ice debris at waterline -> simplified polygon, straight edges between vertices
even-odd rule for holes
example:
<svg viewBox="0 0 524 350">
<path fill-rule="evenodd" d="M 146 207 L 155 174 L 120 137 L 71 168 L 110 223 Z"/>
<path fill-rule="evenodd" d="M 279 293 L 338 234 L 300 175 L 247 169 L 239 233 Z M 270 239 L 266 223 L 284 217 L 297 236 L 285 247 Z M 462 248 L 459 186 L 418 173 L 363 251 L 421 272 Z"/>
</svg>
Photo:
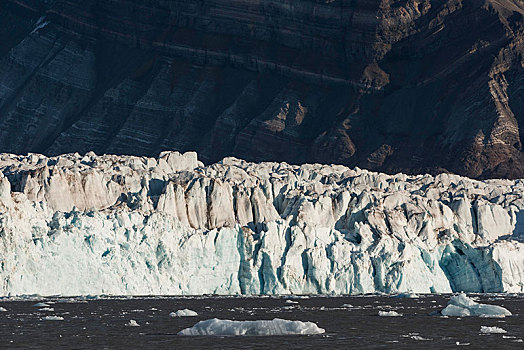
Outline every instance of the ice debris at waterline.
<svg viewBox="0 0 524 350">
<path fill-rule="evenodd" d="M 302 335 L 323 334 L 325 330 L 318 327 L 315 323 L 311 322 L 293 321 L 276 318 L 272 320 L 241 321 L 221 320 L 216 318 L 199 322 L 191 328 L 187 328 L 179 332 L 178 335 L 185 336 L 199 336 L 206 335 L 229 336 L 238 336 L 242 335 L 251 336 L 264 336 L 287 335 Z"/>
<path fill-rule="evenodd" d="M 188 309 L 184 309 L 182 310 L 177 310 L 176 312 L 172 312 L 168 315 L 171 317 L 189 317 L 198 316 L 198 313 L 192 310 Z"/>
<path fill-rule="evenodd" d="M 481 326 L 480 332 L 486 334 L 505 334 L 508 332 L 502 328 L 494 326 Z"/>
<path fill-rule="evenodd" d="M 386 317 L 399 317 L 403 315 L 398 313 L 398 312 L 392 310 L 390 311 L 379 311 L 378 314 L 379 316 Z"/>
<path fill-rule="evenodd" d="M 141 326 L 136 322 L 138 321 L 131 319 L 126 325 L 126 326 L 131 327 L 137 327 Z"/>
<path fill-rule="evenodd" d="M 441 312 L 442 315 L 447 316 L 461 317 L 468 316 L 491 317 L 503 317 L 513 315 L 510 311 L 500 306 L 494 305 L 482 304 L 478 303 L 467 297 L 465 293 L 460 293 L 460 294 L 452 297 L 445 308 Z"/>
<path fill-rule="evenodd" d="M 62 321 L 65 319 L 61 316 L 46 316 L 41 318 L 43 319 L 41 320 L 50 321 Z"/>
<path fill-rule="evenodd" d="M 40 302 L 37 303 L 32 306 L 35 307 L 49 307 L 50 305 L 46 303 Z"/>
<path fill-rule="evenodd" d="M 48 158 L 35 154 L 24 156 L 0 154 L 0 278 L 0 295 L 40 294 L 55 295 L 240 294 L 295 294 L 418 293 L 463 291 L 476 292 L 524 292 L 524 180 L 497 180 L 477 181 L 449 174 L 408 176 L 403 174 L 389 175 L 334 165 L 309 164 L 297 166 L 280 163 L 252 163 L 232 158 L 207 166 L 199 162 L 195 153 L 164 152 L 157 158 L 106 155 L 102 156 L 70 154 Z"/>
<path fill-rule="evenodd" d="M 400 293 L 396 295 L 392 296 L 395 298 L 403 298 L 414 299 L 419 298 L 419 295 L 415 293 L 409 292 L 405 293 Z"/>
</svg>

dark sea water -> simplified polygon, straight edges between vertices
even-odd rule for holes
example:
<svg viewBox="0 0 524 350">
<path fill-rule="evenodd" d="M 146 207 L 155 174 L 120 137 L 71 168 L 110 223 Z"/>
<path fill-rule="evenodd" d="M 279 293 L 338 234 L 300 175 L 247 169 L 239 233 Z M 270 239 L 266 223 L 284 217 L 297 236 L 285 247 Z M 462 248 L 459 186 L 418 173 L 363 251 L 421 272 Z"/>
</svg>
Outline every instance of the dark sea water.
<svg viewBox="0 0 524 350">
<path fill-rule="evenodd" d="M 8 310 L 0 313 L 0 349 L 199 349 L 203 348 L 232 349 L 411 349 L 469 348 L 474 349 L 524 349 L 524 295 L 473 295 L 477 301 L 507 307 L 514 315 L 503 319 L 470 317 L 459 318 L 453 317 L 446 318 L 430 314 L 446 306 L 450 295 L 426 295 L 416 299 L 399 298 L 375 296 L 322 297 L 296 298 L 297 304 L 286 303 L 287 297 L 178 297 L 88 298 L 0 299 L 0 306 Z M 191 337 L 177 336 L 177 332 L 198 322 L 210 318 L 241 320 L 254 320 L 279 318 L 292 320 L 311 321 L 327 331 L 323 335 L 252 337 L 248 336 L 226 337 L 211 336 Z M 186 308 L 197 311 L 200 316 L 174 318 L 169 316 L 170 312 Z M 480 326 L 496 326 L 505 329 L 507 334 L 481 334 Z M 379 310 L 396 310 L 402 317 L 378 317 Z M 39 301 L 49 304 L 54 311 L 46 311 L 32 305 Z M 44 316 L 61 316 L 64 320 L 44 320 Z M 133 319 L 141 326 L 137 327 L 125 326 Z"/>
</svg>

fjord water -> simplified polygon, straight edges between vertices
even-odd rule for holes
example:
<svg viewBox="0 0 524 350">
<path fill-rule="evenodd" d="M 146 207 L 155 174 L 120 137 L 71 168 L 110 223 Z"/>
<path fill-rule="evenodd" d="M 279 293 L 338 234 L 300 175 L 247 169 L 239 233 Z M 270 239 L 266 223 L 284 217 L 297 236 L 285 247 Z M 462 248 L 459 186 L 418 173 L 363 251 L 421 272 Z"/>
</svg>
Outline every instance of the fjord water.
<svg viewBox="0 0 524 350">
<path fill-rule="evenodd" d="M 451 295 L 423 295 L 418 298 L 400 298 L 372 295 L 365 296 L 257 297 L 150 297 L 44 298 L 0 298 L 0 306 L 8 310 L 0 313 L 0 348 L 15 349 L 112 349 L 116 348 L 183 349 L 217 348 L 222 349 L 255 349 L 278 348 L 307 349 L 319 348 L 398 349 L 429 348 L 455 348 L 464 346 L 471 349 L 518 349 L 524 346 L 524 295 L 484 294 L 472 296 L 479 302 L 502 306 L 510 310 L 514 315 L 506 318 L 444 317 L 432 314 L 445 307 Z M 209 336 L 189 337 L 177 336 L 178 332 L 195 324 L 199 321 L 213 318 L 240 320 L 255 320 L 279 318 L 314 322 L 327 332 L 319 335 L 287 336 Z M 199 316 L 191 317 L 170 317 L 169 313 L 185 308 L 196 311 Z M 501 328 L 508 332 L 503 334 L 481 334 L 481 326 Z M 392 317 L 380 317 L 378 311 L 395 311 L 402 316 Z M 135 320 L 139 327 L 129 327 L 130 320 Z M 34 306 L 39 301 L 49 306 Z"/>
</svg>

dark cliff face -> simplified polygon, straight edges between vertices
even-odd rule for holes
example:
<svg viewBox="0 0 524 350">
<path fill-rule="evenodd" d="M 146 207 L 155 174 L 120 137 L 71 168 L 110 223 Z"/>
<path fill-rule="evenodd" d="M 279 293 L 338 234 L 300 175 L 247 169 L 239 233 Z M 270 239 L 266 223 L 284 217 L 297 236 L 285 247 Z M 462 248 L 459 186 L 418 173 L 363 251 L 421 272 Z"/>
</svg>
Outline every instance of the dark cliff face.
<svg viewBox="0 0 524 350">
<path fill-rule="evenodd" d="M 213 162 L 230 155 L 256 161 L 271 160 L 295 163 L 310 162 L 337 163 L 389 172 L 427 172 L 450 171 L 473 177 L 524 177 L 523 137 L 524 133 L 524 3 L 520 0 L 377 1 L 367 0 L 135 0 L 0 0 L 0 151 L 17 153 L 34 152 L 49 154 L 80 152 L 153 155 L 164 149 L 198 151 L 205 162 Z"/>
</svg>

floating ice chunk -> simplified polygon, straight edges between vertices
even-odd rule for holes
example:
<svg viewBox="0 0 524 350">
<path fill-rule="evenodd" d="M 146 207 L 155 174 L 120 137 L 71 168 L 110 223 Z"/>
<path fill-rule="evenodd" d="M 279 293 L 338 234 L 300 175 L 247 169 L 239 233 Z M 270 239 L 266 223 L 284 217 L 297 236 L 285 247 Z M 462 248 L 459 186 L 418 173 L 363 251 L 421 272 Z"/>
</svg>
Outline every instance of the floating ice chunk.
<svg viewBox="0 0 524 350">
<path fill-rule="evenodd" d="M 493 327 L 489 326 L 481 326 L 480 332 L 486 334 L 504 334 L 508 332 L 502 328 L 494 326 Z"/>
<path fill-rule="evenodd" d="M 457 345 L 455 346 L 468 346 L 472 344 L 470 343 L 460 343 L 458 340 L 455 344 Z"/>
<path fill-rule="evenodd" d="M 132 319 L 129 321 L 130 322 L 125 325 L 131 327 L 136 327 L 140 326 L 135 320 Z"/>
<path fill-rule="evenodd" d="M 33 307 L 48 307 L 51 305 L 41 302 L 34 304 Z"/>
<path fill-rule="evenodd" d="M 400 293 L 396 295 L 392 296 L 395 298 L 407 298 L 414 299 L 419 298 L 419 295 L 415 293 L 411 292 L 406 292 L 408 293 Z"/>
<path fill-rule="evenodd" d="M 448 303 L 447 307 L 442 310 L 441 314 L 445 316 L 453 316 L 458 317 L 469 316 L 492 317 L 503 317 L 512 315 L 510 311 L 500 306 L 484 304 L 478 303 L 467 297 L 465 293 L 460 294 L 452 297 Z"/>
<path fill-rule="evenodd" d="M 42 320 L 51 321 L 59 321 L 64 320 L 64 318 L 60 316 L 46 316 L 42 318 Z"/>
<path fill-rule="evenodd" d="M 352 308 L 355 307 L 351 304 L 344 304 L 340 307 L 347 308 Z"/>
<path fill-rule="evenodd" d="M 0 312 L 7 312 L 7 309 L 3 308 L 5 307 L 0 307 Z"/>
<path fill-rule="evenodd" d="M 298 302 L 293 300 L 289 300 L 289 299 L 285 301 L 285 303 L 292 304 L 298 304 Z"/>
<path fill-rule="evenodd" d="M 398 317 L 403 315 L 401 314 L 400 314 L 395 311 L 379 311 L 378 315 L 380 316 L 387 317 Z"/>
<path fill-rule="evenodd" d="M 51 308 L 45 307 L 40 309 L 37 311 L 44 312 L 42 311 L 47 312 L 53 312 L 54 310 L 54 308 Z"/>
<path fill-rule="evenodd" d="M 425 338 L 421 336 L 417 335 L 413 335 L 409 337 L 413 340 L 422 341 L 429 341 L 433 339 L 429 338 Z"/>
<path fill-rule="evenodd" d="M 172 312 L 168 315 L 171 317 L 185 317 L 198 316 L 198 313 L 192 310 L 188 309 L 183 309 L 175 312 Z"/>
<path fill-rule="evenodd" d="M 178 335 L 185 336 L 214 335 L 220 335 L 224 336 L 229 335 L 271 336 L 278 335 L 297 335 L 320 334 L 324 333 L 325 329 L 319 328 L 314 322 L 306 322 L 285 320 L 276 318 L 272 320 L 240 321 L 222 320 L 216 318 L 199 322 L 191 328 L 187 328 L 179 332 Z"/>
</svg>

